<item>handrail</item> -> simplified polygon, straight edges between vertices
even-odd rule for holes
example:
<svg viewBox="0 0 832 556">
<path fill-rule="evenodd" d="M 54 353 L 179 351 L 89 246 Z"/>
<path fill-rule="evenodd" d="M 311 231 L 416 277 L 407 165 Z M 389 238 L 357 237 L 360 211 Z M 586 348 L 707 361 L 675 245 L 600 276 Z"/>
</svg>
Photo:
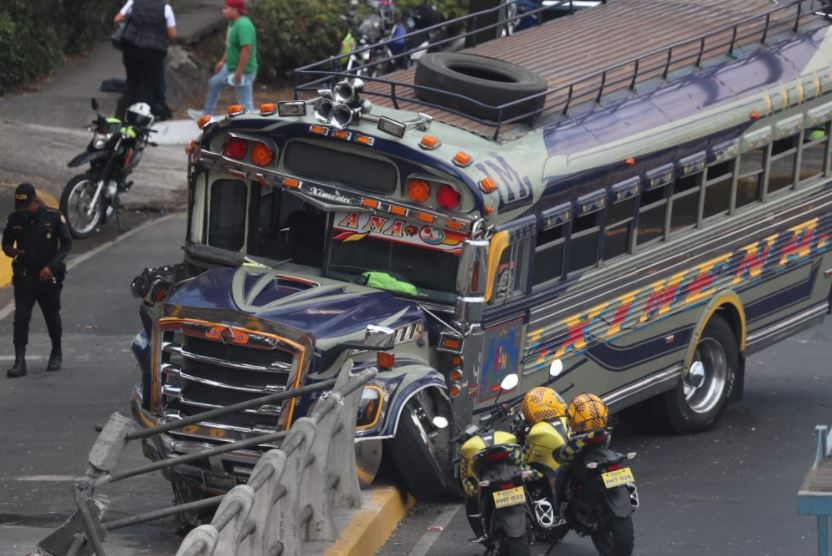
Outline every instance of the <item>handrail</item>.
<svg viewBox="0 0 832 556">
<path fill-rule="evenodd" d="M 88 475 L 76 483 L 73 491 L 79 519 L 69 520 L 41 542 L 67 556 L 77 555 L 85 543 L 99 556 L 104 556 L 103 536 L 109 531 L 165 517 L 210 508 L 219 504 L 221 513 L 215 516 L 212 525 L 220 531 L 233 521 L 243 507 L 236 498 L 224 505 L 227 496 L 219 496 L 155 510 L 102 523 L 103 509 L 97 509 L 93 501 L 96 488 L 133 477 L 243 449 L 283 440 L 280 450 L 287 458 L 309 440 L 309 427 L 320 426 L 325 419 L 338 420 L 329 424 L 327 430 L 331 434 L 343 434 L 336 431 L 348 431 L 350 445 L 352 441 L 352 427 L 349 419 L 354 417 L 358 402 L 354 394 L 379 372 L 374 366 L 354 374 L 352 360 L 348 359 L 335 378 L 287 391 L 279 392 L 222 407 L 146 429 L 135 431 L 131 420 L 117 413 L 112 414 L 106 425 L 100 428 L 100 434 L 90 453 Z M 310 416 L 298 419 L 290 429 L 261 434 L 186 454 L 167 458 L 120 472 L 114 471 L 121 453 L 129 441 L 142 439 L 252 407 L 283 401 L 315 392 L 322 392 Z M 255 492 L 267 482 L 275 471 L 274 467 L 257 465 L 249 478 L 248 484 Z M 348 398 L 353 406 L 343 405 Z"/>
<path fill-rule="evenodd" d="M 389 93 L 365 89 L 363 93 L 389 99 L 397 108 L 400 101 L 438 109 L 450 114 L 460 116 L 485 127 L 494 128 L 493 139 L 497 140 L 504 125 L 541 117 L 545 113 L 559 112 L 566 117 L 572 106 L 592 100 L 599 104 L 605 96 L 621 89 L 621 85 L 627 83 L 627 89 L 634 92 L 641 78 L 649 77 L 661 69 L 661 78 L 666 79 L 671 71 L 690 64 L 700 68 L 707 58 L 721 54 L 732 55 L 743 42 L 756 38 L 757 42 L 765 44 L 771 34 L 787 31 L 797 33 L 806 18 L 814 18 L 814 11 L 823 4 L 820 0 L 796 0 L 792 3 L 777 7 L 762 14 L 752 15 L 691 38 L 658 48 L 601 69 L 594 73 L 536 94 L 498 105 L 489 105 L 465 95 L 386 78 L 362 76 L 364 80 L 389 86 Z M 344 54 L 298 68 L 296 72 L 301 75 L 320 76 L 295 87 L 295 97 L 299 98 L 299 92 L 316 90 L 316 85 L 337 79 L 355 77 L 355 72 L 385 60 L 347 70 L 324 69 L 322 66 L 350 55 Z M 419 98 L 417 94 L 420 90 L 436 92 L 463 100 L 467 103 L 495 111 L 499 117 L 495 121 L 473 116 L 456 109 L 437 105 Z M 508 108 L 545 96 L 544 107 L 507 119 L 502 117 Z M 461 17 L 417 32 L 424 33 L 451 23 L 466 20 L 504 8 L 511 3 Z M 645 62 L 665 54 L 665 61 L 659 65 L 645 68 Z M 709 45 L 709 39 L 729 32 L 730 39 Z M 389 44 L 393 39 L 364 47 L 357 52 Z M 795 10 L 794 19 L 785 17 L 789 10 Z M 387 60 L 422 49 L 417 47 Z M 618 72 L 627 74 L 620 78 L 612 77 Z M 411 91 L 412 95 L 404 96 L 402 89 Z M 504 20 L 488 27 L 504 25 Z M 483 29 L 461 35 L 467 37 Z M 437 42 L 442 45 L 452 38 Z M 695 45 L 693 53 L 686 52 Z M 752 28 L 744 31 L 744 25 Z"/>
</svg>

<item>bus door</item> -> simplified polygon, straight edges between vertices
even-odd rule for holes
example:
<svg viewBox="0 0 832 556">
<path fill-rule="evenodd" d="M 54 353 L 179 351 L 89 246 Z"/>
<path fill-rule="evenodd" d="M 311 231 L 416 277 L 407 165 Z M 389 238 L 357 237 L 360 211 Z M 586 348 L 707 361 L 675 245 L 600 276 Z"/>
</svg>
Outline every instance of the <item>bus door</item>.
<svg viewBox="0 0 832 556">
<path fill-rule="evenodd" d="M 484 317 L 484 339 L 483 358 L 478 382 L 477 403 L 481 405 L 493 400 L 499 391 L 499 384 L 505 376 L 512 373 L 521 374 L 520 367 L 523 352 L 527 307 L 521 302 L 527 294 L 530 249 L 535 226 L 534 215 L 516 220 L 508 225 L 499 227 L 492 236 L 490 242 L 488 272 L 485 296 L 487 306 Z M 519 389 L 516 395 L 506 395 L 506 401 L 523 391 Z"/>
</svg>

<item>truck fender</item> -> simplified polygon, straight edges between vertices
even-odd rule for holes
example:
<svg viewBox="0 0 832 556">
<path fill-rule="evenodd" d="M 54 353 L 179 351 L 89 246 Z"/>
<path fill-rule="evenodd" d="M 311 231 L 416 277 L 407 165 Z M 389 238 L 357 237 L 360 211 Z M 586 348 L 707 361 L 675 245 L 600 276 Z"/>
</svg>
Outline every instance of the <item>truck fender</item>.
<svg viewBox="0 0 832 556">
<path fill-rule="evenodd" d="M 390 438 L 395 436 L 403 409 L 409 400 L 418 393 L 429 388 L 435 390 L 437 394 L 447 398 L 445 377 L 436 370 L 426 365 L 419 364 L 400 367 L 395 368 L 396 373 L 400 378 L 394 387 L 387 389 L 386 409 L 381 428 L 378 432 L 379 437 Z"/>
<path fill-rule="evenodd" d="M 626 486 L 619 486 L 612 489 L 609 489 L 606 494 L 606 502 L 613 515 L 620 518 L 624 518 L 632 514 L 632 506 L 629 491 Z"/>
</svg>

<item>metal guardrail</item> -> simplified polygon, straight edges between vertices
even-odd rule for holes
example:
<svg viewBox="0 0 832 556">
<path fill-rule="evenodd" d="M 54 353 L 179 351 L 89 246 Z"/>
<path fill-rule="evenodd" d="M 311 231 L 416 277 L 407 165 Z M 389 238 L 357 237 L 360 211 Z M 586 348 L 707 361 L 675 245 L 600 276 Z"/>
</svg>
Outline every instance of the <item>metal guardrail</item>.
<svg viewBox="0 0 832 556">
<path fill-rule="evenodd" d="M 765 13 L 748 17 L 692 38 L 644 53 L 567 84 L 496 106 L 489 105 L 464 95 L 429 87 L 379 77 L 361 76 L 363 80 L 389 86 L 389 93 L 365 88 L 364 94 L 390 99 L 396 109 L 401 101 L 442 110 L 494 129 L 492 138 L 497 141 L 501 129 L 504 125 L 538 118 L 545 114 L 559 113 L 567 116 L 571 107 L 590 101 L 598 103 L 607 95 L 625 89 L 635 91 L 637 85 L 655 77 L 666 79 L 670 72 L 690 66 L 699 67 L 708 59 L 721 55 L 732 56 L 740 46 L 755 43 L 766 44 L 770 36 L 787 31 L 798 32 L 807 19 L 818 20 L 814 12 L 829 5 L 825 0 L 798 0 Z M 300 92 L 317 90 L 318 86 L 344 78 L 356 77 L 358 71 L 408 55 L 422 48 L 416 47 L 403 53 L 354 68 L 349 72 L 340 69 L 341 64 L 350 54 L 336 56 L 296 69 L 298 75 L 321 76 L 295 88 L 295 99 L 299 98 Z M 465 100 L 469 104 L 496 111 L 496 121 L 472 116 L 461 111 L 425 101 L 418 97 L 418 91 L 437 93 Z M 510 3 L 459 18 L 406 35 L 406 37 L 451 25 L 469 22 L 492 12 L 505 9 Z M 520 104 L 545 97 L 545 106 L 510 118 L 503 117 L 506 111 Z M 467 37 L 538 12 L 544 7 L 461 35 Z M 401 38 L 384 41 L 355 50 L 360 52 L 385 46 Z M 439 41 L 431 46 L 439 46 L 451 40 L 458 40 L 458 36 Z M 402 95 L 401 90 L 412 91 L 410 95 Z"/>
<path fill-rule="evenodd" d="M 286 392 L 272 394 L 142 430 L 134 430 L 133 420 L 114 412 L 101 431 L 88 456 L 89 467 L 86 477 L 74 485 L 75 512 L 66 522 L 38 544 L 39 553 L 60 556 L 105 555 L 103 542 L 107 532 L 165 517 L 219 506 L 211 523 L 194 528 L 181 543 L 177 555 L 221 554 L 225 555 L 300 554 L 302 543 L 307 540 L 333 541 L 338 537 L 331 513 L 333 508 L 359 506 L 361 501 L 354 454 L 354 426 L 362 386 L 377 374 L 377 368 L 370 368 L 352 376 L 353 362 L 348 358 L 336 378 Z M 95 492 L 98 487 L 151 472 L 241 449 L 277 442 L 282 441 L 280 448 L 266 451 L 255 466 L 246 484 L 236 486 L 226 494 L 111 521 L 102 521 L 108 505 L 105 498 Z M 271 404 L 316 391 L 323 392 L 308 417 L 298 418 L 288 431 L 277 431 L 155 462 L 122 472 L 115 472 L 121 454 L 129 441 L 143 439 L 215 417 L 266 404 Z"/>
</svg>

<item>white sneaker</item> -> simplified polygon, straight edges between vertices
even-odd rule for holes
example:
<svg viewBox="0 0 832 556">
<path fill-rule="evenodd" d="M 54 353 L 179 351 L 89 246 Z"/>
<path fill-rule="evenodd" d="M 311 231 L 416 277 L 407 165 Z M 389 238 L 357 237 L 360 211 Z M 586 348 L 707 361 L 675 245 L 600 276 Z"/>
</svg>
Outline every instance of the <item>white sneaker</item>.
<svg viewBox="0 0 832 556">
<path fill-rule="evenodd" d="M 187 108 L 187 113 L 190 118 L 195 121 L 197 121 L 203 116 L 204 112 L 202 110 L 190 108 L 188 110 Z"/>
</svg>

